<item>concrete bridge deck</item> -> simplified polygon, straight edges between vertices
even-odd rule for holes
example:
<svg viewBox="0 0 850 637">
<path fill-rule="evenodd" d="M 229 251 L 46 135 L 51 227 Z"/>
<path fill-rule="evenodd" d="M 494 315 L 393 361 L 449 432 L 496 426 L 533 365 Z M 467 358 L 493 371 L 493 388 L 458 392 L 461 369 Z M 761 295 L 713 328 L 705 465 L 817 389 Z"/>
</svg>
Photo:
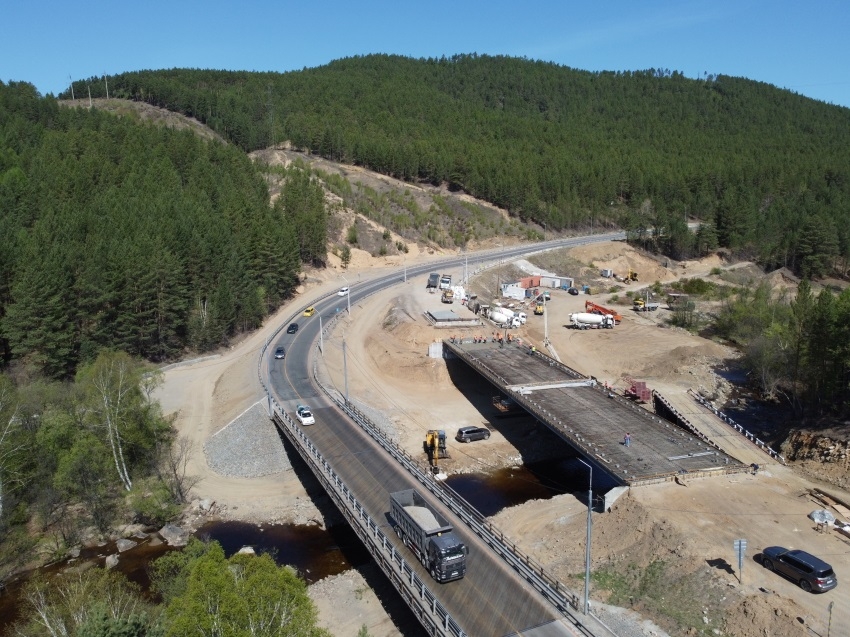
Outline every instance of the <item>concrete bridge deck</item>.
<svg viewBox="0 0 850 637">
<path fill-rule="evenodd" d="M 528 347 L 510 343 L 503 344 L 444 341 L 444 348 L 468 364 L 583 455 L 588 458 L 622 484 L 633 486 L 672 478 L 677 475 L 706 475 L 745 471 L 748 467 L 721 451 L 660 417 L 607 390 L 595 381 L 537 351 L 532 353 Z M 627 431 L 632 438 L 628 448 L 623 443 Z"/>
</svg>

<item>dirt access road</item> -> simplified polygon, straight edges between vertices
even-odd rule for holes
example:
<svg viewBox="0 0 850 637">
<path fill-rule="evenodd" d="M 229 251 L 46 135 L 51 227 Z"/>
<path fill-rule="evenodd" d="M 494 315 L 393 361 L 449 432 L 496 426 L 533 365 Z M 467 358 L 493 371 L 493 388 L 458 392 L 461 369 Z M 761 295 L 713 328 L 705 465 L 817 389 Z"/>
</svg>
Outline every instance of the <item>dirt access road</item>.
<svg viewBox="0 0 850 637">
<path fill-rule="evenodd" d="M 758 473 L 638 488 L 619 500 L 611 512 L 594 516 L 593 568 L 620 574 L 627 579 L 663 563 L 676 581 L 654 583 L 653 598 L 632 600 L 635 609 L 658 620 L 672 635 L 684 632 L 741 636 L 807 634 L 807 626 L 825 636 L 829 602 L 837 599 L 846 584 L 825 595 L 806 595 L 792 583 L 766 571 L 751 558 L 763 547 L 776 544 L 809 550 L 834 564 L 839 576 L 850 573 L 849 543 L 839 535 L 818 533 L 805 515 L 817 507 L 804 495 L 811 484 L 789 468 L 776 465 Z M 447 335 L 428 326 L 420 313 L 441 304 L 424 290 L 424 281 L 411 281 L 357 303 L 345 325 L 350 393 L 363 403 L 391 415 L 397 439 L 412 454 L 420 453 L 424 432 L 438 424 L 445 429 L 486 423 L 493 433 L 489 440 L 461 446 L 451 441 L 452 461 L 443 468 L 450 472 L 479 471 L 511 466 L 547 453 L 547 438 L 531 427 L 517 433 L 495 423 L 458 388 L 444 361 L 427 358 L 428 344 Z M 177 427 L 197 443 L 191 470 L 202 478 L 195 493 L 217 502 L 224 517 L 254 521 L 302 522 L 319 516 L 290 472 L 250 480 L 225 478 L 210 472 L 200 451 L 204 440 L 262 397 L 256 371 L 258 351 L 272 329 L 290 314 L 285 307 L 264 328 L 218 358 L 171 369 L 159 397 L 166 412 L 178 412 Z M 735 356 L 728 348 L 678 329 L 662 327 L 665 310 L 638 315 L 624 309 L 624 322 L 613 330 L 574 331 L 565 328 L 569 312 L 583 309 L 584 298 L 555 292 L 546 319 L 550 341 L 563 363 L 622 389 L 625 374 L 643 380 L 666 396 L 683 397 L 689 388 L 722 395 L 729 389 L 711 368 Z M 585 508 L 575 496 L 564 495 L 507 509 L 495 516 L 495 523 L 562 581 L 579 590 L 584 560 Z M 354 634 L 363 622 L 375 636 L 397 634 L 388 619 L 381 617 L 380 603 L 349 578 L 341 577 L 338 588 L 326 587 L 315 598 L 324 623 L 336 635 Z M 571 256 L 583 263 L 625 271 L 624 263 L 646 274 L 642 279 L 667 281 L 683 276 L 706 275 L 720 263 L 715 259 L 670 271 L 641 257 L 620 243 L 575 248 Z M 323 365 L 337 387 L 342 387 L 341 330 L 329 341 Z M 342 284 L 332 269 L 317 275 L 293 306 Z M 831 633 L 850 635 L 850 606 L 834 604 Z M 541 317 L 531 317 L 518 334 L 541 347 L 545 328 Z M 748 539 L 749 547 L 743 572 L 739 574 L 732 546 L 734 539 Z M 347 606 L 366 613 L 362 622 L 339 610 Z M 593 591 L 591 598 L 606 602 L 607 592 Z M 680 617 L 677 625 L 664 620 L 664 615 Z M 357 270 L 345 274 L 351 281 Z"/>
</svg>

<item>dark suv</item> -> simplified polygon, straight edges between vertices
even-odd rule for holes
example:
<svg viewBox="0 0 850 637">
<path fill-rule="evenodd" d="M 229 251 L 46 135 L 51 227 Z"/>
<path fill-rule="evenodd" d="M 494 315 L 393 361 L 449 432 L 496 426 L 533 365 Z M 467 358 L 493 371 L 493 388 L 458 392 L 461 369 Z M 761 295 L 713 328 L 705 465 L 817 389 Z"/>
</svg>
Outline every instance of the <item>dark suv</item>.
<svg viewBox="0 0 850 637">
<path fill-rule="evenodd" d="M 470 426 L 466 427 L 463 427 L 459 429 L 455 437 L 458 442 L 469 442 L 477 440 L 487 440 L 490 436 L 490 432 L 487 428 L 481 427 Z"/>
<path fill-rule="evenodd" d="M 800 586 L 806 592 L 816 591 L 823 592 L 833 589 L 837 586 L 837 579 L 831 566 L 820 559 L 802 550 L 789 550 L 783 547 L 773 546 L 764 549 L 762 553 L 762 565 L 768 570 L 777 572 L 789 578 Z"/>
</svg>

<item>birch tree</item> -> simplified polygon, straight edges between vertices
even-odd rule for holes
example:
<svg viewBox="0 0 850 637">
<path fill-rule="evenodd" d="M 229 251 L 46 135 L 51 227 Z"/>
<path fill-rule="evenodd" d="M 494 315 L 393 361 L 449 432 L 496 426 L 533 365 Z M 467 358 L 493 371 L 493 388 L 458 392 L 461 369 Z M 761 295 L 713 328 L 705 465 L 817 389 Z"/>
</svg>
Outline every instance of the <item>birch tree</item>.
<svg viewBox="0 0 850 637">
<path fill-rule="evenodd" d="M 127 429 L 132 425 L 132 415 L 134 408 L 140 404 L 141 397 L 139 368 L 126 353 L 106 351 L 100 354 L 94 363 L 80 372 L 80 379 L 85 389 L 90 409 L 90 416 L 96 430 L 101 432 L 111 452 L 115 468 L 124 489 L 128 491 L 132 490 L 132 481 L 128 467 L 125 451 L 125 441 Z"/>
<path fill-rule="evenodd" d="M 8 496 L 14 487 L 23 483 L 19 472 L 20 464 L 26 448 L 26 443 L 22 436 L 14 387 L 11 381 L 5 376 L 0 376 L 0 523 L 4 520 Z"/>
</svg>

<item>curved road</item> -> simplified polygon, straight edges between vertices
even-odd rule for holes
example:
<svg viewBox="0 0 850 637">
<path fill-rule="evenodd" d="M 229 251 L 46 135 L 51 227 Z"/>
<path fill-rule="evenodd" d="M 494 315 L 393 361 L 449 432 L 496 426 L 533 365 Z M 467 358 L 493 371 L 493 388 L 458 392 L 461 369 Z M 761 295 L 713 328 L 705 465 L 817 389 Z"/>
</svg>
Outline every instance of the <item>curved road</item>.
<svg viewBox="0 0 850 637">
<path fill-rule="evenodd" d="M 301 316 L 294 318 L 302 328 L 294 335 L 279 333 L 266 350 L 270 353 L 279 345 L 286 347 L 286 359 L 278 360 L 268 357 L 265 362 L 269 385 L 280 405 L 291 413 L 298 402 L 310 404 L 317 422 L 304 430 L 376 522 L 385 525 L 385 533 L 394 538 L 388 516 L 390 492 L 414 487 L 452 522 L 460 536 L 470 549 L 467 574 L 464 579 L 442 585 L 433 580 L 399 540 L 397 548 L 416 569 L 419 575 L 468 635 L 497 637 L 514 633 L 521 634 L 532 627 L 561 619 L 561 614 L 538 594 L 479 539 L 428 493 L 394 460 L 390 457 L 364 432 L 337 409 L 313 383 L 311 374 L 315 343 L 319 337 L 319 316 L 328 321 L 339 311 L 345 311 L 347 300 L 334 294 L 315 303 L 316 314 L 309 318 Z M 407 268 L 407 278 L 413 278 L 443 268 L 489 263 L 535 252 L 535 247 L 522 246 Z M 405 273 L 399 271 L 351 286 L 351 305 L 355 306 L 358 300 L 378 290 L 402 282 Z M 568 239 L 540 244 L 542 250 L 621 238 L 619 233 L 579 239 Z M 546 634 L 584 634 L 565 627 L 563 631 Z"/>
</svg>

